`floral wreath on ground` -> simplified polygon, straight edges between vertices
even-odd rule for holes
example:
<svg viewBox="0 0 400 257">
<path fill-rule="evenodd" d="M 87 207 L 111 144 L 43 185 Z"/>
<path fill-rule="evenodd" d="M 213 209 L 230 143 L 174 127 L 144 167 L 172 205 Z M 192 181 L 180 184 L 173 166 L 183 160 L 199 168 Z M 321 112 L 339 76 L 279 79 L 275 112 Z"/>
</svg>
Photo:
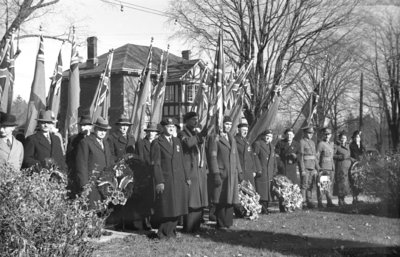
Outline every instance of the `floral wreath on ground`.
<svg viewBox="0 0 400 257">
<path fill-rule="evenodd" d="M 299 186 L 297 184 L 293 184 L 290 179 L 282 175 L 278 175 L 273 177 L 271 184 L 271 190 L 274 195 L 276 195 L 286 212 L 292 212 L 297 209 L 301 209 L 303 200 Z"/>
<path fill-rule="evenodd" d="M 133 193 L 134 183 L 135 179 L 133 170 L 131 164 L 131 160 L 134 156 L 128 153 L 118 160 L 114 166 L 110 169 L 105 170 L 102 175 L 97 182 L 98 182 L 98 187 L 101 193 L 106 199 L 106 204 L 112 203 L 114 205 L 125 205 L 128 199 Z"/>
<path fill-rule="evenodd" d="M 245 212 L 245 217 L 251 220 L 257 219 L 260 216 L 257 214 L 261 213 L 262 206 L 259 203 L 260 197 L 253 186 L 249 181 L 245 180 L 244 180 L 238 185 L 239 193 L 239 200 L 242 207 L 244 208 Z"/>
</svg>

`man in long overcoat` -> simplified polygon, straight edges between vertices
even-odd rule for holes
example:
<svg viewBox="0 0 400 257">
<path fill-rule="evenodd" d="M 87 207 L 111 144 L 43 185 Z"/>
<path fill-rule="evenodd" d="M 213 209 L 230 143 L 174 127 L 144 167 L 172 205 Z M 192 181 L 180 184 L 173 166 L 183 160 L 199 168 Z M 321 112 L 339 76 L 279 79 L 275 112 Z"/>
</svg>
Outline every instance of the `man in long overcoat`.
<svg viewBox="0 0 400 257">
<path fill-rule="evenodd" d="M 273 177 L 277 172 L 277 164 L 275 156 L 274 146 L 272 144 L 273 135 L 272 130 L 268 129 L 261 134 L 259 139 L 254 143 L 254 151 L 257 156 L 256 160 L 261 168 L 261 173 L 256 174 L 255 180 L 256 190 L 260 197 L 260 203 L 262 206 L 262 213 L 268 214 L 268 205 L 271 200 L 271 181 Z"/>
<path fill-rule="evenodd" d="M 224 117 L 223 124 L 223 129 L 219 134 L 211 135 L 208 143 L 209 165 L 209 171 L 213 180 L 212 197 L 211 201 L 216 205 L 216 210 L 217 228 L 222 229 L 229 229 L 233 224 L 233 207 L 235 204 L 239 204 L 238 185 L 239 176 L 242 176 L 242 172 L 235 138 L 229 134 L 232 126 L 232 121 L 230 117 Z"/>
<path fill-rule="evenodd" d="M 93 178 L 97 181 L 103 171 L 113 165 L 113 158 L 108 143 L 105 139 L 108 130 L 111 128 L 106 120 L 100 117 L 99 117 L 94 125 L 94 132 L 89 136 L 80 141 L 77 149 L 76 160 L 77 184 L 81 192 L 84 186 L 91 182 L 90 179 Z M 97 187 L 97 183 L 93 183 L 91 187 L 92 189 L 89 194 L 89 208 L 96 208 L 95 203 L 98 201 L 103 199 Z"/>
<path fill-rule="evenodd" d="M 179 218 L 188 213 L 188 187 L 191 183 L 187 172 L 184 166 L 182 146 L 180 140 L 172 135 L 175 133 L 177 121 L 171 118 L 164 118 L 161 123 L 164 130 L 163 134 L 153 141 L 151 148 L 151 153 L 154 170 L 156 196 L 155 213 L 160 223 L 157 234 L 158 238 L 166 238 L 176 236 L 176 228 Z"/>
<path fill-rule="evenodd" d="M 282 171 L 282 175 L 284 175 L 288 178 L 295 184 L 300 185 L 300 177 L 298 173 L 298 169 L 299 163 L 298 159 L 300 151 L 300 147 L 299 143 L 293 140 L 295 135 L 292 128 L 289 128 L 284 131 L 285 138 L 277 143 L 275 149 L 276 154 L 279 156 L 278 166 L 278 170 Z"/>
<path fill-rule="evenodd" d="M 12 134 L 18 124 L 17 124 L 15 116 L 4 113 L 2 113 L 0 119 L 0 164 L 6 163 L 12 167 L 16 170 L 20 170 L 23 161 L 24 155 L 24 149 L 22 143 L 17 140 Z"/>
<path fill-rule="evenodd" d="M 128 134 L 129 127 L 132 125 L 128 118 L 122 117 L 118 119 L 119 120 L 115 123 L 117 126 L 118 130 L 111 134 L 108 138 L 110 145 L 112 153 L 116 160 L 120 159 L 124 154 L 129 153 L 135 153 L 135 140 L 133 136 Z"/>
<path fill-rule="evenodd" d="M 255 187 L 254 177 L 257 173 L 261 172 L 261 167 L 257 166 L 260 163 L 255 161 L 257 157 L 253 150 L 252 146 L 247 139 L 248 129 L 248 123 L 240 123 L 238 126 L 239 133 L 235 136 L 235 140 L 236 140 L 239 159 L 241 168 L 243 172 L 243 180 L 249 181 Z"/>
<path fill-rule="evenodd" d="M 191 182 L 189 189 L 189 213 L 184 219 L 184 224 L 183 228 L 185 232 L 197 232 L 200 228 L 203 209 L 208 206 L 207 175 L 204 143 L 206 139 L 207 131 L 203 129 L 200 133 L 198 126 L 198 115 L 194 112 L 187 112 L 184 117 L 185 127 L 178 133 L 183 149 L 183 154 L 184 160 Z"/>
<path fill-rule="evenodd" d="M 79 190 L 77 182 L 76 163 L 76 159 L 77 149 L 80 142 L 85 138 L 90 135 L 93 125 L 90 115 L 82 115 L 78 124 L 79 133 L 74 135 L 69 138 L 67 148 L 66 155 L 66 159 L 68 167 L 68 187 L 71 192 L 71 197 L 75 197 Z"/>
<path fill-rule="evenodd" d="M 26 139 L 24 149 L 25 147 L 24 157 L 23 168 L 28 168 L 38 164 L 39 166 L 49 168 L 49 166 L 53 164 L 57 165 L 59 169 L 66 172 L 66 164 L 64 154 L 63 155 L 62 143 L 57 136 L 50 132 L 51 127 L 56 121 L 52 111 L 41 110 L 39 114 L 38 122 L 39 130 L 34 134 L 30 136 Z"/>
</svg>

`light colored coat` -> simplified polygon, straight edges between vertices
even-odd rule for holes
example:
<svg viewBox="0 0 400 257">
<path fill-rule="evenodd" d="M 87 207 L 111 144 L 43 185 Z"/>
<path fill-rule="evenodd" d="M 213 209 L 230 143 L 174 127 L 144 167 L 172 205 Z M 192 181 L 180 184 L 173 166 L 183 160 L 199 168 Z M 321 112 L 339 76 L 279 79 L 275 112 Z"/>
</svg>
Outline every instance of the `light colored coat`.
<svg viewBox="0 0 400 257">
<path fill-rule="evenodd" d="M 2 164 L 6 163 L 10 165 L 14 168 L 18 170 L 21 168 L 24 156 L 24 149 L 22 143 L 17 140 L 13 135 L 12 137 L 12 145 L 11 149 L 10 149 L 5 141 L 0 139 L 0 163 Z"/>
</svg>

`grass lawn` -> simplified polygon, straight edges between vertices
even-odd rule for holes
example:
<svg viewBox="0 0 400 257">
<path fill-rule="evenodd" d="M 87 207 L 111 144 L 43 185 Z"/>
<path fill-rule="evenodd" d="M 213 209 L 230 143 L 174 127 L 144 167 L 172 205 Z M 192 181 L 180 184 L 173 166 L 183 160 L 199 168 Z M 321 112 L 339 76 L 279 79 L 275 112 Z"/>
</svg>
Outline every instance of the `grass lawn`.
<svg viewBox="0 0 400 257">
<path fill-rule="evenodd" d="M 356 256 L 400 256 L 400 219 L 393 217 L 389 217 L 387 208 L 378 203 L 363 203 L 356 206 L 352 205 L 318 210 L 303 210 L 292 213 L 278 213 L 275 205 L 274 212 L 268 215 L 261 215 L 259 219 L 254 221 L 243 219 L 235 219 L 233 228 L 228 231 L 220 231 L 215 229 L 213 224 L 204 224 L 201 232 L 195 235 L 191 234 L 182 234 L 180 238 L 159 241 L 148 239 L 145 234 L 135 233 L 126 237 L 101 243 L 97 243 L 96 250 L 93 256 L 175 256 L 199 257 L 224 256 Z"/>
</svg>

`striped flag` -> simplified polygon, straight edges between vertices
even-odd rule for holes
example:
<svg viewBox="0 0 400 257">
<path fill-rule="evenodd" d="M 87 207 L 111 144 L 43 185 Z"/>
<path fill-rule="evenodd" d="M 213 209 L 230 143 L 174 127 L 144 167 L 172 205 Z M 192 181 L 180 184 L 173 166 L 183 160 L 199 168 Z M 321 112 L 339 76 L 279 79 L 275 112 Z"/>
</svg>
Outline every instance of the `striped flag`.
<svg viewBox="0 0 400 257">
<path fill-rule="evenodd" d="M 40 40 L 39 49 L 37 55 L 36 63 L 33 81 L 32 83 L 30 97 L 28 105 L 27 118 L 26 122 L 25 137 L 32 135 L 35 131 L 37 125 L 37 121 L 38 115 L 41 110 L 45 109 L 46 105 L 45 82 L 46 81 L 45 77 L 44 54 L 44 49 L 43 38 L 44 37 L 40 36 Z"/>
<path fill-rule="evenodd" d="M 68 102 L 66 118 L 66 128 L 68 131 L 68 135 L 73 135 L 78 133 L 78 110 L 80 103 L 80 85 L 79 64 L 80 60 L 78 51 L 77 50 L 77 45 L 75 41 L 75 36 L 73 35 L 71 52 L 70 71 L 69 75 L 68 96 Z"/>
<path fill-rule="evenodd" d="M 150 121 L 157 124 L 161 122 L 163 110 L 164 101 L 165 97 L 165 89 L 167 81 L 168 71 L 167 73 L 168 67 L 168 50 L 167 50 L 164 67 L 163 73 L 160 81 L 155 88 L 151 98 L 152 98 L 152 108 L 151 117 Z M 161 60 L 160 71 L 162 68 L 163 59 L 161 57 Z"/>
<path fill-rule="evenodd" d="M 10 114 L 11 110 L 11 106 L 13 97 L 13 91 L 15 72 L 15 68 L 14 63 L 15 65 L 14 46 L 14 32 L 9 40 L 7 41 L 2 53 L 0 53 L 1 58 L 0 67 L 0 90 L 1 100 L 0 111 Z"/>
<path fill-rule="evenodd" d="M 200 81 L 199 87 L 192 105 L 191 110 L 192 111 L 198 113 L 198 117 L 199 123 L 203 129 L 206 126 L 208 114 L 208 103 L 209 105 L 208 98 L 208 86 L 207 84 L 209 73 L 207 68 L 205 68 L 201 76 Z"/>
<path fill-rule="evenodd" d="M 111 73 L 113 58 L 114 50 L 110 48 L 108 55 L 107 62 L 103 73 L 101 74 L 99 83 L 96 90 L 95 95 L 91 104 L 90 111 L 91 116 L 94 123 L 98 117 L 104 118 L 102 119 L 108 120 L 108 110 L 110 106 L 110 91 Z"/>
<path fill-rule="evenodd" d="M 60 89 L 62 78 L 63 69 L 62 56 L 62 47 L 64 43 L 63 43 L 60 49 L 58 57 L 54 70 L 53 75 L 51 79 L 51 83 L 47 99 L 46 109 L 51 110 L 54 114 L 55 117 L 58 117 L 60 101 L 60 98 L 61 94 Z"/>
<path fill-rule="evenodd" d="M 208 133 L 217 133 L 222 130 L 224 110 L 224 98 L 225 94 L 224 90 L 224 61 L 223 38 L 222 31 L 220 31 L 219 34 L 214 64 L 213 77 L 212 84 L 209 97 L 212 104 L 209 109 L 209 115 L 207 123 Z"/>
</svg>

